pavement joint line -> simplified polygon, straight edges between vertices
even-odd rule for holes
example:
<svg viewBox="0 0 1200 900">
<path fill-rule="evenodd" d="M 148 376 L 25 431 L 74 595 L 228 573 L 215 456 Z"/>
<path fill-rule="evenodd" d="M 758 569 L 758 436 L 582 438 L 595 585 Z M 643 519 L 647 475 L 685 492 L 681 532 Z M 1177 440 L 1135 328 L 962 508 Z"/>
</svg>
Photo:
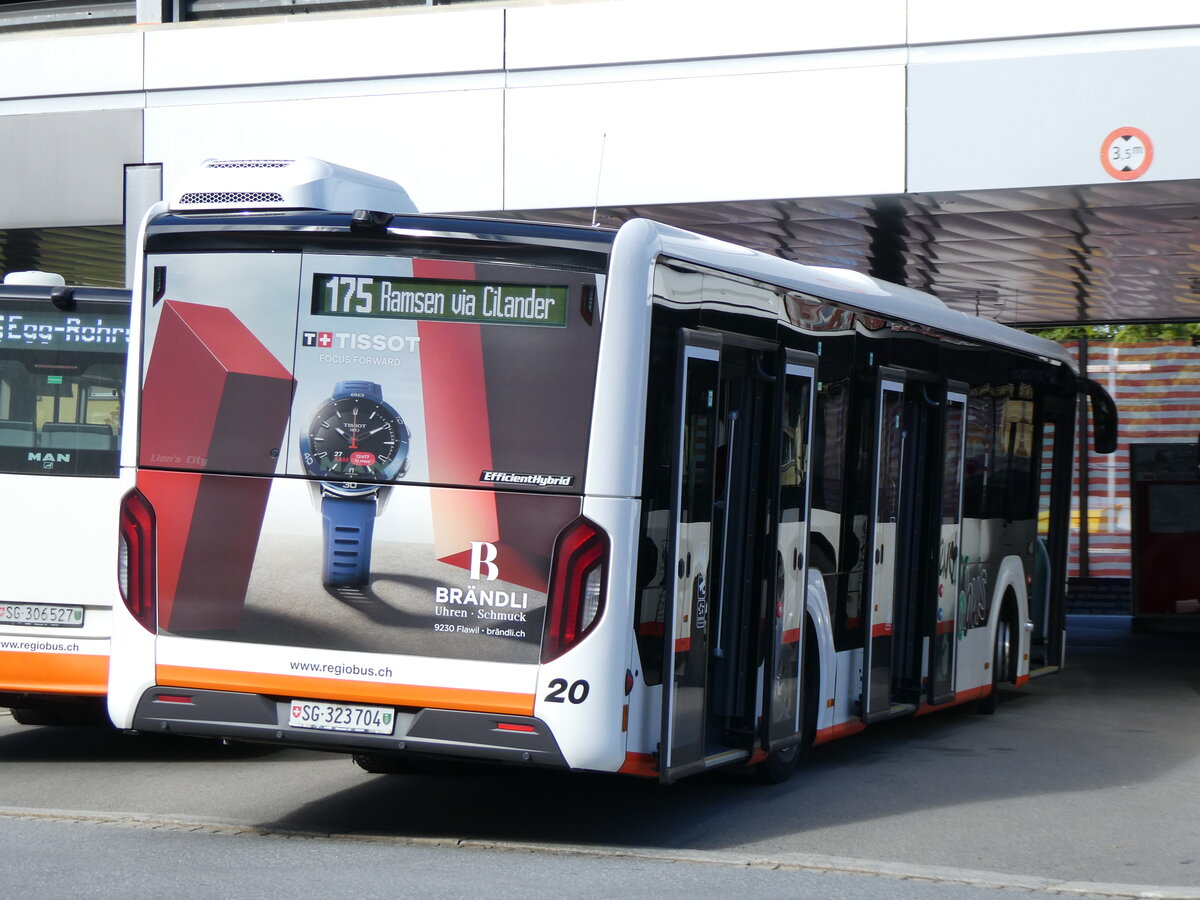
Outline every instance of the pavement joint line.
<svg viewBox="0 0 1200 900">
<path fill-rule="evenodd" d="M 1129 898 L 1133 900 L 1200 900 L 1200 887 L 1142 885 L 1062 880 L 1040 876 L 1017 875 L 991 871 L 813 854 L 786 853 L 773 856 L 748 855 L 724 851 L 681 850 L 611 846 L 568 845 L 472 838 L 394 836 L 382 834 L 307 831 L 211 821 L 186 820 L 132 813 L 111 813 L 0 807 L 0 817 L 7 818 L 125 827 L 297 839 L 315 839 L 406 844 L 420 846 L 593 857 L 846 874 L 1043 893 L 1071 897 Z"/>
</svg>

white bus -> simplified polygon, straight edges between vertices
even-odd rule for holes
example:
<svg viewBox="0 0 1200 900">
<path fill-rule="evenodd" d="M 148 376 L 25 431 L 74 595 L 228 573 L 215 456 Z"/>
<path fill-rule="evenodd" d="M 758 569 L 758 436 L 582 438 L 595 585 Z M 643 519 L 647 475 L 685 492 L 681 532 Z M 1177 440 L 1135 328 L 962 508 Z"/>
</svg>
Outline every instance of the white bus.
<svg viewBox="0 0 1200 900">
<path fill-rule="evenodd" d="M 1072 435 L 1081 381 L 1058 345 L 948 309 L 935 298 L 851 272 L 806 267 L 641 219 L 615 231 L 445 216 L 396 215 L 367 195 L 335 212 L 293 208 L 286 165 L 261 171 L 262 188 L 183 190 L 147 216 L 139 293 L 142 320 L 131 378 L 140 382 L 140 409 L 126 412 L 137 433 L 136 484 L 123 505 L 124 603 L 115 635 L 109 711 L 118 727 L 348 751 L 368 771 L 396 771 L 413 761 L 453 757 L 674 779 L 721 764 L 754 765 L 769 781 L 784 778 L 804 748 L 888 718 L 997 697 L 997 687 L 1061 663 Z M 1034 587 L 1040 487 L 1049 493 L 1049 576 Z M 1094 387 L 1098 434 L 1111 444 L 1116 411 Z M 248 214 L 229 211 L 246 194 L 277 197 Z M 1053 459 L 1040 451 L 1053 431 Z"/>
<path fill-rule="evenodd" d="M 0 522 L 0 554 L 4 575 L 0 601 L 0 706 L 11 708 L 16 721 L 28 724 L 106 723 L 104 703 L 108 677 L 111 606 L 115 595 L 117 541 L 114 528 L 122 496 L 134 482 L 119 479 L 118 452 L 128 350 L 130 293 L 126 290 L 67 286 L 61 276 L 38 272 L 9 273 L 0 287 L 0 491 L 6 511 Z"/>
</svg>

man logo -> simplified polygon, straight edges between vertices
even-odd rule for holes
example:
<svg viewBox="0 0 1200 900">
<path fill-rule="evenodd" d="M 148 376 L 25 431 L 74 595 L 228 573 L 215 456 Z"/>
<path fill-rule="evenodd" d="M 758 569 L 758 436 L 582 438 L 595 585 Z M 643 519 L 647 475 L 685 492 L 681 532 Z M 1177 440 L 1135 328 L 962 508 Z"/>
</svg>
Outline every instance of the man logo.
<svg viewBox="0 0 1200 900">
<path fill-rule="evenodd" d="M 41 462 L 44 469 L 53 469 L 56 463 L 71 463 L 71 453 L 40 451 L 30 451 L 27 455 L 27 461 L 32 462 Z"/>
<path fill-rule="evenodd" d="M 497 547 L 493 543 L 472 541 L 470 553 L 470 580 L 477 580 L 483 579 L 489 581 L 495 581 L 498 577 L 499 571 L 494 561 L 497 555 Z"/>
</svg>

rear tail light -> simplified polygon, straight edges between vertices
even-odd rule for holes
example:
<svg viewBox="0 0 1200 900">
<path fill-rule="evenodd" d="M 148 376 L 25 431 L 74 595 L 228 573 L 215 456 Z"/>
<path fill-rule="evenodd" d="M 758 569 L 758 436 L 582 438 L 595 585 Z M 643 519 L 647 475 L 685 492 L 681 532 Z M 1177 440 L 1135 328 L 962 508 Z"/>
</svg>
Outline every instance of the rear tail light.
<svg viewBox="0 0 1200 900">
<path fill-rule="evenodd" d="M 541 660 L 546 663 L 560 656 L 584 638 L 598 622 L 603 611 L 609 551 L 609 538 L 599 527 L 587 519 L 580 516 L 559 534 L 555 544 L 547 605 L 547 625 L 543 640 Z"/>
<path fill-rule="evenodd" d="M 155 518 L 153 508 L 143 494 L 135 489 L 125 495 L 121 503 L 119 530 L 119 586 L 124 604 L 139 624 L 151 633 L 156 633 L 155 542 Z"/>
</svg>

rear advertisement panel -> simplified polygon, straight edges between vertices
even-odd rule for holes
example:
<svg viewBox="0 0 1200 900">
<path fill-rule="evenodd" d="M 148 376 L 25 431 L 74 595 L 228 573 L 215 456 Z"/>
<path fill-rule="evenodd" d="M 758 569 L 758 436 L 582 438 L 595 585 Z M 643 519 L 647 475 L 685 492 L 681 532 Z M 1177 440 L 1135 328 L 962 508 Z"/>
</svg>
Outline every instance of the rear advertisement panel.
<svg viewBox="0 0 1200 900">
<path fill-rule="evenodd" d="M 580 513 L 599 327 L 584 310 L 595 276 L 547 269 L 388 257 L 301 255 L 178 254 L 151 258 L 154 274 L 148 308 L 138 484 L 157 512 L 159 633 L 301 648 L 529 664 L 538 660 L 551 555 L 558 532 Z"/>
</svg>

